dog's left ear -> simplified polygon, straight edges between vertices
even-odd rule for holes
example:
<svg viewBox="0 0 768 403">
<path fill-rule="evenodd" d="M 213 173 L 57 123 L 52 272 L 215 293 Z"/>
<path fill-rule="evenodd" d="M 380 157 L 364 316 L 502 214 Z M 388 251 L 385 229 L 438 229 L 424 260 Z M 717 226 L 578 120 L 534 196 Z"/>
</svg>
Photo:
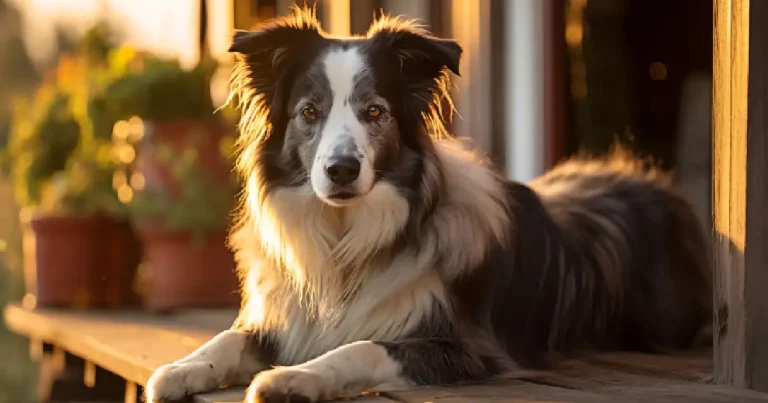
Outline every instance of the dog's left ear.
<svg viewBox="0 0 768 403">
<path fill-rule="evenodd" d="M 459 44 L 452 40 L 438 38 L 414 29 L 404 28 L 383 28 L 370 34 L 371 39 L 378 45 L 384 47 L 399 59 L 402 71 L 408 74 L 426 75 L 430 78 L 437 78 L 444 67 L 455 74 L 460 75 L 459 66 L 462 49 Z"/>
</svg>

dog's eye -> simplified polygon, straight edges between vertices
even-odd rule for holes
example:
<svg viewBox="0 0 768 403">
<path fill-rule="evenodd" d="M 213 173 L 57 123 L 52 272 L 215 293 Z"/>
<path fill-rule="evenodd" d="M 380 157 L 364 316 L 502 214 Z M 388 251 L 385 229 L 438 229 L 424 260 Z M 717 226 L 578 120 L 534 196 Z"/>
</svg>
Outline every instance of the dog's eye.
<svg viewBox="0 0 768 403">
<path fill-rule="evenodd" d="M 318 116 L 318 112 L 316 108 L 312 106 L 307 106 L 302 110 L 302 114 L 305 119 L 309 121 L 311 121 L 315 120 Z"/>
<path fill-rule="evenodd" d="M 367 108 L 366 112 L 368 117 L 372 119 L 377 119 L 382 115 L 383 111 L 381 107 L 376 105 L 372 105 Z"/>
</svg>

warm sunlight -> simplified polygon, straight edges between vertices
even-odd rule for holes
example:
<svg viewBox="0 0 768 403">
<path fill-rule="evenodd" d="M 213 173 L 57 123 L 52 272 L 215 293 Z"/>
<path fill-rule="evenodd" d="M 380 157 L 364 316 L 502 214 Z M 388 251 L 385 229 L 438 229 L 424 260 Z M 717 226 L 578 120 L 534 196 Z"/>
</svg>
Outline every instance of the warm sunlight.
<svg viewBox="0 0 768 403">
<path fill-rule="evenodd" d="M 0 0 L 0 403 L 112 402 L 139 403 L 191 402 L 520 403 L 768 403 L 768 156 L 768 0 Z"/>
<path fill-rule="evenodd" d="M 47 60 L 54 50 L 55 24 L 60 24 L 67 29 L 80 34 L 101 18 L 105 18 L 116 25 L 123 33 L 126 41 L 141 49 L 179 58 L 184 66 L 192 67 L 199 56 L 197 36 L 199 13 L 199 2 L 195 0 L 20 0 L 13 0 L 23 11 L 25 19 L 34 20 L 35 24 L 26 24 L 25 41 L 32 57 L 39 61 Z"/>
</svg>

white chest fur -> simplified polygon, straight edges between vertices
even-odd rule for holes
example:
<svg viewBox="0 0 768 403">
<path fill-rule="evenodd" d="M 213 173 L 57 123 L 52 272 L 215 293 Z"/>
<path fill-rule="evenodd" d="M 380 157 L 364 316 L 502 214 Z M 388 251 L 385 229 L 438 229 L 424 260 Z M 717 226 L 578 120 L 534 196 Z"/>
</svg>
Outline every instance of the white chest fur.
<svg viewBox="0 0 768 403">
<path fill-rule="evenodd" d="M 436 304 L 445 304 L 445 293 L 442 282 L 433 271 L 405 288 L 392 290 L 393 287 L 378 281 L 373 282 L 356 298 L 347 306 L 339 310 L 338 316 L 334 316 L 319 318 L 308 315 L 306 310 L 297 304 L 288 312 L 285 325 L 277 334 L 280 347 L 278 363 L 282 365 L 290 365 L 299 364 L 340 346 L 359 340 L 389 341 L 401 338 L 418 326 L 433 312 Z M 373 292 L 376 287 L 379 291 Z"/>
<path fill-rule="evenodd" d="M 281 350 L 280 365 L 300 363 L 346 343 L 361 340 L 391 340 L 404 336 L 434 312 L 435 304 L 449 304 L 445 286 L 459 275 L 476 266 L 486 256 L 490 242 L 504 242 L 509 220 L 503 182 L 473 154 L 464 150 L 451 140 L 437 143 L 439 162 L 431 161 L 427 172 L 434 174 L 441 171 L 447 182 L 438 206 L 420 230 L 418 247 L 406 248 L 390 254 L 380 252 L 394 241 L 408 220 L 410 206 L 392 185 L 386 182 L 377 183 L 369 194 L 356 205 L 338 209 L 323 204 L 308 187 L 278 189 L 267 195 L 259 194 L 260 185 L 255 177 L 248 185 L 248 221 L 242 230 L 245 237 L 234 240 L 238 254 L 258 248 L 250 257 L 240 257 L 240 267 L 248 272 L 243 291 L 246 302 L 241 316 L 252 326 L 268 326 L 279 338 Z"/>
</svg>

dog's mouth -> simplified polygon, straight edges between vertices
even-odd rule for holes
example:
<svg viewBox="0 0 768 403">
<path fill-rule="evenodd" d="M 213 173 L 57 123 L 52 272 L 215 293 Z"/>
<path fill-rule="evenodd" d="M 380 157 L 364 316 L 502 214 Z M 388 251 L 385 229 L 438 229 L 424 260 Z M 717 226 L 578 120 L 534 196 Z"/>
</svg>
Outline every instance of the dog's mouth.
<svg viewBox="0 0 768 403">
<path fill-rule="evenodd" d="M 321 198 L 328 204 L 339 207 L 345 206 L 351 203 L 352 201 L 360 196 L 357 192 L 343 191 L 339 191 L 323 197 Z"/>
<path fill-rule="evenodd" d="M 341 201 L 347 201 L 352 199 L 358 196 L 358 194 L 354 192 L 345 191 L 341 191 L 332 194 L 328 196 L 328 199 L 336 201 L 336 200 Z"/>
</svg>

